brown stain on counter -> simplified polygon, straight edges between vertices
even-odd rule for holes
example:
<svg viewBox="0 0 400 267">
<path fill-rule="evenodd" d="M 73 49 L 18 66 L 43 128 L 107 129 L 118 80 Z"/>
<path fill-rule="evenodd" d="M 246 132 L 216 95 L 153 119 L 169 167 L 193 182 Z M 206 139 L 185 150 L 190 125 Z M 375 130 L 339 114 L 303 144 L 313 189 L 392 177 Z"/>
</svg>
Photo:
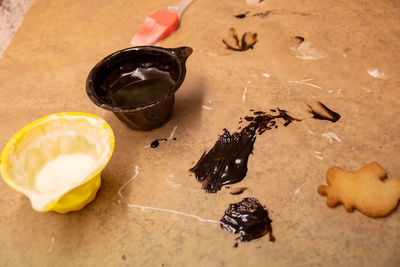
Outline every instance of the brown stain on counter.
<svg viewBox="0 0 400 267">
<path fill-rule="evenodd" d="M 239 42 L 239 39 L 234 28 L 230 28 L 228 37 L 223 39 L 222 41 L 228 49 L 235 51 L 245 51 L 249 49 L 253 49 L 258 40 L 257 39 L 257 33 L 249 32 L 245 32 L 242 36 L 241 40 Z"/>
</svg>

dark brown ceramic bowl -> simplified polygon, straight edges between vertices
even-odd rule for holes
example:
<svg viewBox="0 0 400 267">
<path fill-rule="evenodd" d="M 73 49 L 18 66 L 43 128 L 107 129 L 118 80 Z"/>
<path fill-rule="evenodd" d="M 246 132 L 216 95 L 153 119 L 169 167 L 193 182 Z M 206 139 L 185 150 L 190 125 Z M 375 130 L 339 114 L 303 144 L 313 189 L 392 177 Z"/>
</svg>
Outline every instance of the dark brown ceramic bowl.
<svg viewBox="0 0 400 267">
<path fill-rule="evenodd" d="M 174 101 L 174 95 L 184 81 L 186 70 L 185 64 L 187 59 L 193 51 L 190 47 L 166 48 L 151 46 L 142 46 L 124 49 L 116 52 L 106 57 L 102 60 L 92 69 L 87 78 L 86 89 L 88 95 L 92 102 L 103 109 L 113 112 L 122 122 L 132 129 L 141 130 L 150 130 L 162 126 L 170 117 L 172 112 Z M 137 102 L 131 94 L 127 99 L 135 101 L 130 104 L 115 102 L 113 97 L 117 90 L 114 85 L 120 83 L 130 84 L 129 79 L 134 79 L 132 84 L 137 81 L 142 82 L 146 82 L 146 75 L 135 76 L 131 73 L 138 73 L 138 70 L 145 70 L 151 68 L 161 72 L 160 73 L 168 75 L 169 86 L 162 93 L 155 96 L 151 84 L 145 88 L 139 87 L 144 91 L 139 92 L 143 100 Z"/>
</svg>

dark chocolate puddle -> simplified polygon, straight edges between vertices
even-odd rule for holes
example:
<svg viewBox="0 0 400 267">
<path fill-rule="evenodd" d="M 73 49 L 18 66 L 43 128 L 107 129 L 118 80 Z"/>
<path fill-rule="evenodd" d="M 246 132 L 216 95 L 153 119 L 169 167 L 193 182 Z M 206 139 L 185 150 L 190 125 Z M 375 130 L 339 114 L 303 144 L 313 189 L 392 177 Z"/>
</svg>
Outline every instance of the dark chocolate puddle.
<svg viewBox="0 0 400 267">
<path fill-rule="evenodd" d="M 197 181 L 201 183 L 204 190 L 208 193 L 215 193 L 220 190 L 223 185 L 238 183 L 246 176 L 248 157 L 252 153 L 254 143 L 256 139 L 256 133 L 261 135 L 267 130 L 271 129 L 275 126 L 277 118 L 284 120 L 284 127 L 288 126 L 292 121 L 300 121 L 292 117 L 284 110 L 278 109 L 278 114 L 273 115 L 262 112 L 254 112 L 255 117 L 244 117 L 250 123 L 239 132 L 236 132 L 231 135 L 227 129 L 224 129 L 224 133 L 220 136 L 212 149 L 208 153 L 204 152 L 200 159 L 194 167 L 189 170 L 195 174 Z"/>
<path fill-rule="evenodd" d="M 237 247 L 239 242 L 247 241 L 248 242 L 254 239 L 260 238 L 268 233 L 269 235 L 269 240 L 274 243 L 275 237 L 273 236 L 272 229 L 271 220 L 268 215 L 268 211 L 264 208 L 258 200 L 254 198 L 244 198 L 241 202 L 230 204 L 229 208 L 225 211 L 225 215 L 221 218 L 220 223 L 221 227 L 225 230 L 235 234 L 239 233 L 241 235 L 235 239 L 239 241 L 234 244 L 234 247 Z"/>
<path fill-rule="evenodd" d="M 323 112 L 321 112 L 314 110 L 309 104 L 308 106 L 310 110 L 309 111 L 312 115 L 313 113 L 313 118 L 321 120 L 328 120 L 332 122 L 335 122 L 338 121 L 341 117 L 342 116 L 338 113 L 328 108 L 327 106 L 320 102 L 318 102 Z"/>
</svg>

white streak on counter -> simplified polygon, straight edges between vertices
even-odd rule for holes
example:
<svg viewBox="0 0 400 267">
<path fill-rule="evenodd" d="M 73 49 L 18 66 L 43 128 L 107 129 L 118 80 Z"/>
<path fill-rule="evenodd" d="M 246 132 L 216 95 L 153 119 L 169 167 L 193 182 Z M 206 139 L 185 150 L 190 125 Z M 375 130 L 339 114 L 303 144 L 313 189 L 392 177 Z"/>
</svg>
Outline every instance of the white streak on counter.
<svg viewBox="0 0 400 267">
<path fill-rule="evenodd" d="M 169 140 L 173 139 L 173 138 L 178 127 L 179 126 L 175 126 L 171 132 L 169 137 L 166 139 Z M 151 146 L 152 145 L 147 145 L 142 148 L 150 148 Z M 160 140 L 159 138 L 158 140 Z"/>
<path fill-rule="evenodd" d="M 322 152 L 318 151 L 314 151 L 315 155 L 315 157 L 321 160 L 323 160 L 323 157 L 321 156 Z"/>
<path fill-rule="evenodd" d="M 138 176 L 139 172 L 139 167 L 137 164 L 135 167 L 135 175 L 130 178 L 119 190 L 118 193 L 119 194 L 121 198 L 123 198 L 122 191 L 132 180 Z"/>
<path fill-rule="evenodd" d="M 210 106 L 203 105 L 202 108 L 207 110 L 211 110 L 214 108 L 212 107 L 208 107 Z"/>
<path fill-rule="evenodd" d="M 318 60 L 326 57 L 325 55 L 319 52 L 314 48 L 312 47 L 311 42 L 308 42 L 304 41 L 296 47 L 292 47 L 291 50 L 295 52 L 295 57 L 300 59 L 307 60 Z"/>
<path fill-rule="evenodd" d="M 331 132 L 326 132 L 328 133 L 323 133 L 322 136 L 324 136 L 328 138 L 331 144 L 332 142 L 333 144 L 333 140 L 335 140 L 339 142 L 341 142 L 341 140 L 335 133 Z"/>
<path fill-rule="evenodd" d="M 255 5 L 260 3 L 262 1 L 258 0 L 246 0 L 247 4 L 251 5 Z"/>
<path fill-rule="evenodd" d="M 246 86 L 244 88 L 242 96 L 242 102 L 244 103 L 246 99 L 247 95 L 248 86 L 251 82 L 252 81 L 248 81 Z"/>
<path fill-rule="evenodd" d="M 168 178 L 166 180 L 169 184 L 175 188 L 182 186 L 180 185 L 182 184 L 177 184 L 172 181 Z M 169 175 L 170 178 L 174 178 L 175 176 L 172 174 Z"/>
<path fill-rule="evenodd" d="M 174 210 L 158 208 L 156 207 L 143 206 L 134 204 L 127 204 L 128 207 L 134 208 L 138 208 L 142 210 L 142 211 L 151 210 L 160 211 L 162 212 L 175 214 L 188 217 L 194 218 L 202 222 L 213 223 L 217 223 L 219 224 L 221 222 L 214 220 L 201 218 L 200 216 L 192 214 L 182 212 Z"/>
<path fill-rule="evenodd" d="M 297 188 L 294 193 L 295 193 L 296 196 L 300 191 L 300 188 Z"/>
<path fill-rule="evenodd" d="M 49 249 L 48 248 L 48 253 L 51 253 L 52 252 L 55 239 L 53 236 L 51 239 L 51 243 Z"/>
<path fill-rule="evenodd" d="M 311 135 L 315 134 L 305 126 L 304 125 L 303 123 L 304 128 L 308 131 L 307 132 Z"/>
<path fill-rule="evenodd" d="M 322 88 L 320 86 L 310 83 L 302 81 L 295 81 L 289 80 L 288 83 L 293 83 L 302 84 L 306 85 L 311 86 L 313 87 L 321 90 Z"/>
<path fill-rule="evenodd" d="M 270 75 L 267 73 L 263 73 L 263 75 L 262 73 L 263 77 L 270 78 Z"/>
<path fill-rule="evenodd" d="M 376 68 L 374 69 L 370 68 L 372 69 L 368 69 L 367 71 L 369 75 L 375 78 L 382 79 L 387 79 L 388 77 L 389 76 L 384 73 L 385 72 L 380 71 L 377 69 Z"/>
<path fill-rule="evenodd" d="M 169 137 L 166 139 L 169 140 L 173 139 L 173 138 L 178 127 L 179 126 L 175 126 L 171 132 Z"/>
<path fill-rule="evenodd" d="M 363 87 L 362 88 L 362 89 L 370 93 L 372 92 L 370 89 Z"/>
</svg>

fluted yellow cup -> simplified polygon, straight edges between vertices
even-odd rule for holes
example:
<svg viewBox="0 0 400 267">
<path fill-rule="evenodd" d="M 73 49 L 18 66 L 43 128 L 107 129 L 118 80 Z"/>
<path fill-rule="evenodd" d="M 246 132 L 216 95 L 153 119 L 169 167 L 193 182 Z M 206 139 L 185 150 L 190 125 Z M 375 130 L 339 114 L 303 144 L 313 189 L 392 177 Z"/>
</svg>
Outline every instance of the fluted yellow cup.
<svg viewBox="0 0 400 267">
<path fill-rule="evenodd" d="M 30 199 L 33 209 L 40 212 L 53 211 L 64 213 L 81 209 L 94 199 L 101 184 L 100 175 L 110 159 L 114 148 L 114 136 L 111 127 L 102 119 L 94 115 L 80 112 L 64 112 L 50 115 L 39 119 L 29 124 L 17 132 L 6 144 L 0 156 L 0 172 L 3 179 L 9 186 L 24 194 Z"/>
</svg>

